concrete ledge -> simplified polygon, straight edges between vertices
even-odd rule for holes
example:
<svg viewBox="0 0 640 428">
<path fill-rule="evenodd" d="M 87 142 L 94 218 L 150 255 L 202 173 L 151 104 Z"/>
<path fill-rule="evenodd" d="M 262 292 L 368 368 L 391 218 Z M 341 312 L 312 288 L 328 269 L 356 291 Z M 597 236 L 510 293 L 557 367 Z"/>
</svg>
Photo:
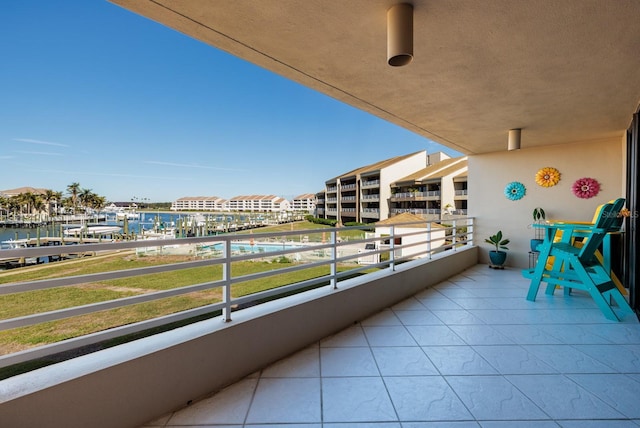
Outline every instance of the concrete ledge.
<svg viewBox="0 0 640 428">
<path fill-rule="evenodd" d="M 6 427 L 66 427 L 93 428 L 136 427 L 218 390 L 268 365 L 348 326 L 477 264 L 478 254 L 477 247 L 463 249 L 429 261 L 419 260 L 397 266 L 395 272 L 384 271 L 342 282 L 338 290 L 322 288 L 233 313 L 233 322 L 223 323 L 220 318 L 205 321 L 23 374 L 0 382 L 0 422 Z"/>
</svg>

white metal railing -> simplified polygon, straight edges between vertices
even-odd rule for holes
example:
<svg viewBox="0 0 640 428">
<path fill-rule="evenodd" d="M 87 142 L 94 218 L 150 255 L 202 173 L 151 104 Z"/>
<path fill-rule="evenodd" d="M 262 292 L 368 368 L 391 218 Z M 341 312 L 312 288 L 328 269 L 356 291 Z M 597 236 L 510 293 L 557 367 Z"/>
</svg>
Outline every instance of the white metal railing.
<svg viewBox="0 0 640 428">
<path fill-rule="evenodd" d="M 340 187 L 342 191 L 351 190 L 356 189 L 357 185 L 355 184 L 342 184 Z"/>
<path fill-rule="evenodd" d="M 362 199 L 365 200 L 378 200 L 380 199 L 380 195 L 378 194 L 364 194 L 363 196 L 362 194 Z"/>
<path fill-rule="evenodd" d="M 462 189 L 464 190 L 455 190 L 455 195 L 458 196 L 464 195 L 468 195 L 468 190 L 466 189 Z"/>
<path fill-rule="evenodd" d="M 441 195 L 441 191 L 419 191 L 415 192 L 399 192 L 392 195 L 392 198 L 399 199 L 405 198 L 406 199 L 410 199 L 426 197 L 437 197 Z"/>
<path fill-rule="evenodd" d="M 380 215 L 380 213 L 378 212 L 368 211 L 364 211 L 360 213 L 363 218 L 374 218 L 379 219 Z"/>
<path fill-rule="evenodd" d="M 263 301 L 311 287 L 326 285 L 336 289 L 340 281 L 373 268 L 393 270 L 397 263 L 420 258 L 430 258 L 439 253 L 454 251 L 461 246 L 473 245 L 473 218 L 460 218 L 443 223 L 439 221 L 404 223 L 391 226 L 390 234 L 380 237 L 352 238 L 355 233 L 365 237 L 365 231 L 371 231 L 371 226 L 362 226 L 263 233 L 230 234 L 192 238 L 143 240 L 89 244 L 44 246 L 0 251 L 0 260 L 15 259 L 25 261 L 46 257 L 123 254 L 128 257 L 169 256 L 166 264 L 48 279 L 38 279 L 0 284 L 0 297 L 21 299 L 22 294 L 89 284 L 93 287 L 104 287 L 104 281 L 129 279 L 135 287 L 137 277 L 152 274 L 169 274 L 195 268 L 222 266 L 222 277 L 198 283 L 157 290 L 150 289 L 140 294 L 75 306 L 65 307 L 0 319 L 0 331 L 31 326 L 112 309 L 125 308 L 135 304 L 154 302 L 165 298 L 216 289 L 220 289 L 221 301 L 191 309 L 112 328 L 15 353 L 0 356 L 0 368 L 65 351 L 217 311 L 224 322 L 232 321 L 232 308 L 257 304 Z M 232 297 L 232 289 L 239 284 L 319 267 L 328 265 L 330 273 L 237 297 Z M 237 276 L 233 276 L 233 263 L 249 261 L 273 262 L 283 257 L 294 261 L 282 264 L 280 268 Z M 176 255 L 190 254 L 189 260 L 174 262 Z M 365 250 L 367 244 L 373 244 L 374 250 Z M 431 228 L 437 223 L 445 227 Z M 416 223 L 425 227 L 416 229 Z"/>
<path fill-rule="evenodd" d="M 441 213 L 441 209 L 435 209 L 413 208 L 393 208 L 392 210 L 391 208 L 391 213 L 396 214 L 406 213 L 419 214 L 439 214 Z"/>
<path fill-rule="evenodd" d="M 363 188 L 368 187 L 378 187 L 380 184 L 380 180 L 377 179 L 375 180 L 362 181 L 361 183 L 361 187 Z"/>
</svg>

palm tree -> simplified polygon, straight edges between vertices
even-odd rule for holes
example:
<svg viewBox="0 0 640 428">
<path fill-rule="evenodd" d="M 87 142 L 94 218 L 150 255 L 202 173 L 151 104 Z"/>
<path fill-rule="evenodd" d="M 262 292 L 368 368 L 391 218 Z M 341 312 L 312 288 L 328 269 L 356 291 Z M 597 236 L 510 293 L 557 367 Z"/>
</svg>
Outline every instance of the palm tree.
<svg viewBox="0 0 640 428">
<path fill-rule="evenodd" d="M 42 196 L 43 201 L 45 205 L 48 217 L 49 216 L 51 216 L 51 201 L 55 200 L 56 198 L 56 192 L 50 189 L 46 189 L 44 194 Z"/>
<path fill-rule="evenodd" d="M 32 201 L 32 210 L 36 213 L 38 214 L 38 219 L 41 219 L 41 214 L 45 209 L 46 207 L 43 200 L 42 196 L 38 194 L 36 194 L 34 199 Z"/>
<path fill-rule="evenodd" d="M 71 198 L 71 203 L 74 213 L 77 206 L 78 200 L 78 196 L 80 189 L 80 185 L 78 182 L 74 182 L 67 186 L 67 194 L 68 192 Z"/>
<path fill-rule="evenodd" d="M 71 197 L 68 197 L 61 199 L 61 204 L 64 209 L 65 214 L 69 213 L 70 211 L 74 211 L 75 213 L 73 206 L 73 201 Z"/>
<path fill-rule="evenodd" d="M 6 216 L 7 218 L 8 216 L 9 211 L 8 206 L 9 202 L 8 198 L 1 195 L 0 196 L 0 213 L 4 211 Z M 1 215 L 0 217 L 1 219 Z"/>
<path fill-rule="evenodd" d="M 81 189 L 79 193 L 78 198 L 80 202 L 81 207 L 86 211 L 86 209 L 90 207 L 92 198 L 93 198 L 94 194 L 91 189 Z"/>
<path fill-rule="evenodd" d="M 42 200 L 42 196 L 37 193 L 27 192 L 19 195 L 22 203 L 26 208 L 26 214 L 31 215 L 41 212 L 44 207 Z"/>
<path fill-rule="evenodd" d="M 26 192 L 19 195 L 21 197 L 21 201 L 23 205 L 26 209 L 25 210 L 25 214 L 30 215 L 33 211 L 32 207 L 35 202 L 36 198 L 34 194 L 30 192 Z"/>
<path fill-rule="evenodd" d="M 98 194 L 93 194 L 92 200 L 91 203 L 92 208 L 98 211 L 102 210 L 105 207 L 106 203 L 106 197 L 97 195 Z"/>
<path fill-rule="evenodd" d="M 63 205 L 62 204 L 63 196 L 62 192 L 58 191 L 54 192 L 55 207 L 54 210 L 56 216 L 58 214 L 59 206 Z"/>
<path fill-rule="evenodd" d="M 12 214 L 15 219 L 15 216 L 21 208 L 22 207 L 21 198 L 17 195 L 13 196 L 11 196 L 8 200 L 7 206 L 8 212 Z"/>
</svg>

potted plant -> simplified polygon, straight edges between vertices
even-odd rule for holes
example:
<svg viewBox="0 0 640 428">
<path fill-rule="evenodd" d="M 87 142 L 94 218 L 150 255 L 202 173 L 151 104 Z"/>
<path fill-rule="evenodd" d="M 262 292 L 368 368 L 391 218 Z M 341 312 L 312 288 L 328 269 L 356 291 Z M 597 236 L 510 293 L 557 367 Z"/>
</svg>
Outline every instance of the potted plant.
<svg viewBox="0 0 640 428">
<path fill-rule="evenodd" d="M 493 235 L 486 239 L 485 238 L 485 242 L 495 247 L 495 250 L 491 250 L 489 253 L 491 263 L 490 267 L 498 268 L 502 268 L 505 262 L 507 254 L 506 252 L 500 250 L 509 250 L 506 246 L 511 241 L 508 239 L 503 239 L 503 235 L 501 231 L 499 231 Z"/>
<path fill-rule="evenodd" d="M 543 243 L 544 230 L 541 228 L 533 227 L 534 231 L 534 238 L 530 240 L 530 245 L 531 251 L 536 252 L 539 245 Z M 546 221 L 546 214 L 543 208 L 539 207 L 535 207 L 532 214 L 533 220 L 533 224 L 540 224 Z"/>
</svg>

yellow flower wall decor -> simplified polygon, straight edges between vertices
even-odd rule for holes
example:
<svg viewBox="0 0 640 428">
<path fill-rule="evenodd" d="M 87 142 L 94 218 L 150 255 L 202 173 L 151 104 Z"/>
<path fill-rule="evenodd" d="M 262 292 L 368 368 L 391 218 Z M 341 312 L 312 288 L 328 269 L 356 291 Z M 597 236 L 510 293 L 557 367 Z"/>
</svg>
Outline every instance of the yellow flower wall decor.
<svg viewBox="0 0 640 428">
<path fill-rule="evenodd" d="M 535 180 L 537 184 L 543 187 L 551 187 L 556 185 L 560 180 L 561 175 L 559 171 L 555 168 L 551 167 L 545 167 L 536 172 Z"/>
</svg>

